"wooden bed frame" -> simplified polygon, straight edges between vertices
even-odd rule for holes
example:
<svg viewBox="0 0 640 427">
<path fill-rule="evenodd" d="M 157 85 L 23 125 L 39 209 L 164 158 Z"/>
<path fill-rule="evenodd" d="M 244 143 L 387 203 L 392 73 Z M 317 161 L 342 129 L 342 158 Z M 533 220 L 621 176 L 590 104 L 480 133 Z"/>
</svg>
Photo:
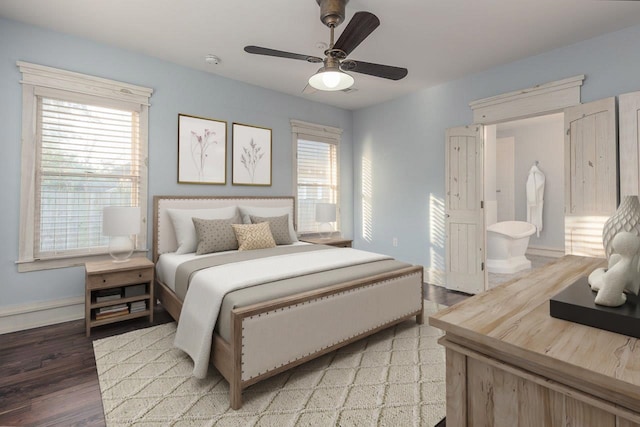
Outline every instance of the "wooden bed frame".
<svg viewBox="0 0 640 427">
<path fill-rule="evenodd" d="M 230 384 L 230 405 L 234 410 L 242 407 L 242 390 L 253 384 L 413 317 L 419 325 L 424 323 L 422 293 L 423 269 L 419 266 L 412 266 L 403 269 L 272 300 L 231 310 L 230 343 L 214 332 L 211 362 Z M 177 246 L 171 222 L 166 212 L 167 208 L 195 209 L 224 207 L 234 205 L 274 207 L 290 206 L 295 219 L 295 201 L 293 197 L 209 197 L 155 196 L 153 218 L 153 261 L 157 261 L 160 254 L 174 251 Z M 156 274 L 155 296 L 177 322 L 182 308 L 182 302 L 173 291 L 158 279 Z"/>
</svg>

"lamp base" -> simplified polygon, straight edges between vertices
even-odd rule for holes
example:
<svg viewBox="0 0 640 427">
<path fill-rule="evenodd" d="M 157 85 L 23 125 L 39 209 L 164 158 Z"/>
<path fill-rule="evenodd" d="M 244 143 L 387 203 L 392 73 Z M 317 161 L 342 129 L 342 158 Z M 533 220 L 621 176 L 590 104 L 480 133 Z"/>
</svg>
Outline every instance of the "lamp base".
<svg viewBox="0 0 640 427">
<path fill-rule="evenodd" d="M 330 223 L 321 223 L 319 227 L 319 232 L 320 238 L 326 240 L 330 239 L 333 233 L 333 229 Z"/>
<path fill-rule="evenodd" d="M 134 244 L 132 239 L 128 236 L 114 236 L 110 238 L 109 247 L 109 253 L 113 259 L 113 263 L 118 263 L 127 262 L 130 258 L 134 250 Z"/>
</svg>

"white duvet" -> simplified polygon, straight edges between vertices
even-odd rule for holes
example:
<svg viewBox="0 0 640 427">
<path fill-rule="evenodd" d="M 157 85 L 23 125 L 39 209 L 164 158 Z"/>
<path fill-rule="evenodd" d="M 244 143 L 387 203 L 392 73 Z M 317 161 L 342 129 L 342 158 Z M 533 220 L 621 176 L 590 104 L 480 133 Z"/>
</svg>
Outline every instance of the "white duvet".
<svg viewBox="0 0 640 427">
<path fill-rule="evenodd" d="M 337 248 L 324 250 L 290 254 L 235 263 L 204 269 L 194 274 L 184 301 L 175 338 L 174 345 L 188 354 L 194 361 L 193 375 L 198 378 L 204 378 L 207 373 L 213 333 L 223 298 L 226 294 L 235 290 L 271 281 L 286 279 L 300 275 L 313 273 L 391 258 L 387 256 L 349 248 Z"/>
</svg>

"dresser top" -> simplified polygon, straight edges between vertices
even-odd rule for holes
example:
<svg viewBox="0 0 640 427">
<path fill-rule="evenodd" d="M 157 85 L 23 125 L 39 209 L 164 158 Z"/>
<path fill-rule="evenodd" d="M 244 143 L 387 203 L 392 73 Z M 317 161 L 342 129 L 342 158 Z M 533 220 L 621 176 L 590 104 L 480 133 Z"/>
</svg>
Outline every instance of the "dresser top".
<svg viewBox="0 0 640 427">
<path fill-rule="evenodd" d="M 640 411 L 640 343 L 638 339 L 551 317 L 549 309 L 549 299 L 584 275 L 588 276 L 595 268 L 607 266 L 605 259 L 565 256 L 514 281 L 506 283 L 438 312 L 429 318 L 429 324 L 446 331 L 446 341 L 465 346 L 478 352 L 552 379 L 560 379 L 571 386 L 602 396 L 612 393 L 630 398 L 622 404 Z"/>
</svg>

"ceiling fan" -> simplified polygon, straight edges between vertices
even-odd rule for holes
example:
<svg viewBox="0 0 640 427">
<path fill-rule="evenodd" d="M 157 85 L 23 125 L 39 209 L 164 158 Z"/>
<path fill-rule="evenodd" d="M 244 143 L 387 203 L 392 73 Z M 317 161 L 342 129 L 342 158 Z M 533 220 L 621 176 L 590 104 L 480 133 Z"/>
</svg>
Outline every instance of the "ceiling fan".
<svg viewBox="0 0 640 427">
<path fill-rule="evenodd" d="M 345 90 L 354 84 L 354 78 L 344 71 L 349 71 L 394 80 L 399 80 L 405 77 L 409 71 L 405 68 L 378 64 L 354 60 L 348 58 L 352 51 L 380 25 L 380 21 L 374 14 L 364 11 L 356 12 L 338 39 L 334 44 L 334 29 L 344 21 L 345 15 L 345 7 L 349 0 L 316 0 L 321 10 L 320 19 L 330 30 L 330 42 L 324 59 L 315 56 L 293 53 L 256 46 L 244 46 L 247 53 L 302 60 L 312 63 L 323 63 L 322 67 L 309 79 L 309 85 L 318 90 L 327 91 Z"/>
</svg>

